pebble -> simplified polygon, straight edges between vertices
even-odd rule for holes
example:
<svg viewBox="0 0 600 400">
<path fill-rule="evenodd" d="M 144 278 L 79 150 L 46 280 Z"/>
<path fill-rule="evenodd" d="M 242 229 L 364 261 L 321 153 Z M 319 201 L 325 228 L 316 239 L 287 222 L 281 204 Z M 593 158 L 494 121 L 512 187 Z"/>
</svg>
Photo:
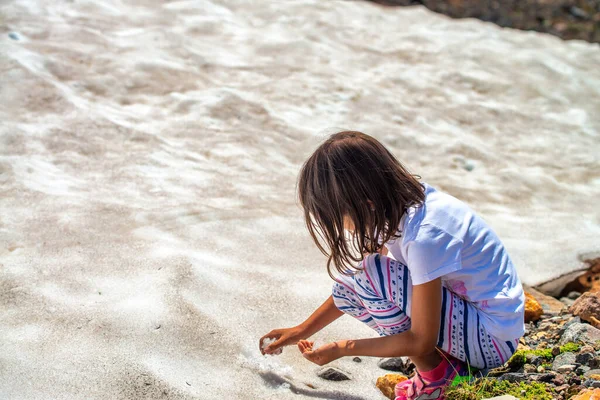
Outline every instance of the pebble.
<svg viewBox="0 0 600 400">
<path fill-rule="evenodd" d="M 396 357 L 392 358 L 381 359 L 378 363 L 378 366 L 383 369 L 391 371 L 400 372 L 404 373 L 406 375 L 410 375 L 410 374 L 414 368 L 414 364 L 406 357 Z"/>
<path fill-rule="evenodd" d="M 537 369 L 535 365 L 530 364 L 526 364 L 523 366 L 524 372 L 529 373 L 533 373 L 537 372 Z"/>
<path fill-rule="evenodd" d="M 333 381 L 337 381 L 350 380 L 349 374 L 338 369 L 333 367 L 326 367 L 318 372 L 317 375 L 322 378 L 328 380 Z"/>
<path fill-rule="evenodd" d="M 9 32 L 8 34 L 9 38 L 13 40 L 18 41 L 20 40 L 20 35 L 16 32 Z"/>
<path fill-rule="evenodd" d="M 552 364 L 552 369 L 556 371 L 563 365 L 574 364 L 576 363 L 576 356 L 574 353 L 570 352 L 566 352 L 556 356 Z"/>
<path fill-rule="evenodd" d="M 591 369 L 584 373 L 584 377 L 587 378 L 592 378 L 592 375 L 596 375 L 600 376 L 600 369 Z"/>
<path fill-rule="evenodd" d="M 576 362 L 583 365 L 588 365 L 589 362 L 594 359 L 594 354 L 592 353 L 586 352 L 588 353 L 581 353 L 576 356 Z"/>
<path fill-rule="evenodd" d="M 580 354 L 583 353 L 594 353 L 594 351 L 595 351 L 593 347 L 589 345 L 584 345 L 584 346 L 580 348 Z"/>
<path fill-rule="evenodd" d="M 600 329 L 595 328 L 591 325 L 582 323 L 575 322 L 567 326 L 567 327 L 560 341 L 560 344 L 565 344 L 571 342 L 577 343 L 579 342 L 583 342 L 583 344 L 594 345 L 598 341 L 600 341 Z M 566 325 L 570 323 L 564 324 Z"/>
<path fill-rule="evenodd" d="M 581 293 L 576 291 L 572 291 L 566 296 L 570 299 L 575 300 L 582 295 L 581 294 Z"/>
<path fill-rule="evenodd" d="M 565 383 L 565 379 L 564 375 L 560 374 L 557 374 L 552 381 L 556 386 L 564 385 Z"/>
<path fill-rule="evenodd" d="M 474 162 L 469 160 L 467 160 L 463 166 L 464 169 L 469 172 L 474 170 L 475 166 Z"/>
<path fill-rule="evenodd" d="M 561 366 L 556 369 L 557 371 L 558 372 L 562 374 L 567 374 L 567 373 L 575 371 L 575 370 L 577 367 L 576 365 L 570 364 L 566 364 Z"/>
<path fill-rule="evenodd" d="M 362 362 L 362 359 L 359 357 L 355 357 L 354 356 L 353 361 L 358 363 Z"/>
<path fill-rule="evenodd" d="M 531 375 L 531 380 L 535 382 L 541 382 L 548 383 L 552 382 L 556 375 L 551 373 L 545 373 L 541 374 Z"/>
<path fill-rule="evenodd" d="M 501 380 L 506 380 L 512 383 L 526 381 L 527 379 L 527 375 L 523 373 L 506 373 L 498 378 L 498 380 L 503 381 Z"/>
</svg>

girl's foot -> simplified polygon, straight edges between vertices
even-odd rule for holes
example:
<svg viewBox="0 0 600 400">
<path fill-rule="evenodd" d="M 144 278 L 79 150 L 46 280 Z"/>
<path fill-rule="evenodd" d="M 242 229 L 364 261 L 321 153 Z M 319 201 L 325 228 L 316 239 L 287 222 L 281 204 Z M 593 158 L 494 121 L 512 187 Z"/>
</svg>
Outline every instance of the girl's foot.
<svg viewBox="0 0 600 400">
<path fill-rule="evenodd" d="M 395 400 L 444 400 L 444 388 L 449 386 L 457 375 L 466 376 L 470 373 L 467 365 L 454 358 L 443 358 L 440 364 L 431 371 L 422 372 L 416 371 L 415 376 L 411 379 L 398 383 L 395 388 Z"/>
</svg>

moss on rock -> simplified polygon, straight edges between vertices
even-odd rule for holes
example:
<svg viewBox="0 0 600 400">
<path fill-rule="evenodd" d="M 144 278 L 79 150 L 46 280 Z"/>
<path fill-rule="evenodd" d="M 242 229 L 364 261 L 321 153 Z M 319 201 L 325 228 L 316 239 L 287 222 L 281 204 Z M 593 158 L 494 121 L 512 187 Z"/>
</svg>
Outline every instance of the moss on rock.
<svg viewBox="0 0 600 400">
<path fill-rule="evenodd" d="M 535 382 L 529 383 L 522 382 L 516 383 L 512 383 L 505 380 L 501 381 L 489 378 L 483 378 L 468 382 L 462 382 L 454 386 L 451 386 L 446 389 L 445 394 L 447 400 L 479 400 L 508 394 L 516 397 L 522 400 L 552 400 L 553 397 L 544 384 Z"/>
</svg>

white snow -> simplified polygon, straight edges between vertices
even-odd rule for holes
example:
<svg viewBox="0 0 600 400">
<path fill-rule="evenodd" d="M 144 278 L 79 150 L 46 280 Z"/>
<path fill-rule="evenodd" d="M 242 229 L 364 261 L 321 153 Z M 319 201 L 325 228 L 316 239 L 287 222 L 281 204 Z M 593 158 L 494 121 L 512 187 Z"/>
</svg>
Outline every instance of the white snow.
<svg viewBox="0 0 600 400">
<path fill-rule="evenodd" d="M 298 325 L 329 295 L 331 284 L 322 257 L 307 235 L 294 193 L 299 166 L 326 135 L 342 128 L 361 130 L 378 138 L 423 180 L 466 201 L 492 225 L 507 246 L 525 283 L 536 284 L 581 267 L 580 255 L 597 253 L 600 234 L 600 46 L 568 41 L 536 33 L 515 31 L 474 20 L 452 20 L 419 7 L 387 8 L 361 1 L 251 1 L 219 0 L 143 2 L 129 0 L 81 1 L 8 0 L 1 3 L 0 66 L 0 313 L 0 398 L 29 399 L 221 398 L 292 399 L 314 396 L 336 399 L 372 399 L 380 396 L 373 382 L 383 373 L 372 359 L 336 361 L 332 364 L 352 374 L 351 382 L 325 382 L 316 376 L 317 366 L 304 359 L 296 347 L 285 348 L 281 356 L 261 356 L 257 340 L 272 329 Z M 321 343 L 375 335 L 368 328 L 345 316 L 314 337 Z"/>
</svg>

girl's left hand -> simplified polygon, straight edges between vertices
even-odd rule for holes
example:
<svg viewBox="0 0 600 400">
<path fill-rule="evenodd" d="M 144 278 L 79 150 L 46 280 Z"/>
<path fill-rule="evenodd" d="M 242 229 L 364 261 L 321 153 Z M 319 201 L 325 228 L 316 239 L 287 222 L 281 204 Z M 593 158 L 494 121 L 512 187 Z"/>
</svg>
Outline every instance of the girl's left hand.
<svg viewBox="0 0 600 400">
<path fill-rule="evenodd" d="M 298 342 L 298 347 L 305 358 L 314 363 L 321 366 L 333 361 L 343 356 L 343 351 L 345 348 L 346 341 L 341 341 L 327 344 L 313 350 L 314 343 L 306 340 L 302 340 Z"/>
</svg>

